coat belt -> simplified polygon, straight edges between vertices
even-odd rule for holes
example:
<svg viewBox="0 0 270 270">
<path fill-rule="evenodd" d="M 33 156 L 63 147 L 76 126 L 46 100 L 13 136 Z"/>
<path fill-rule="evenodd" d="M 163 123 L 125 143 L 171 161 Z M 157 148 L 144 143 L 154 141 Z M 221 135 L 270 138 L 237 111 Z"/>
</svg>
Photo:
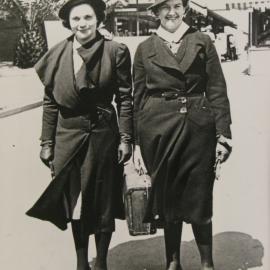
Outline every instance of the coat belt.
<svg viewBox="0 0 270 270">
<path fill-rule="evenodd" d="M 173 91 L 169 90 L 160 90 L 156 92 L 154 92 L 154 91 L 149 94 L 150 96 L 155 97 L 163 98 L 167 100 L 170 99 L 174 99 L 190 97 L 200 97 L 204 96 L 204 93 L 190 93 L 180 90 Z"/>
</svg>

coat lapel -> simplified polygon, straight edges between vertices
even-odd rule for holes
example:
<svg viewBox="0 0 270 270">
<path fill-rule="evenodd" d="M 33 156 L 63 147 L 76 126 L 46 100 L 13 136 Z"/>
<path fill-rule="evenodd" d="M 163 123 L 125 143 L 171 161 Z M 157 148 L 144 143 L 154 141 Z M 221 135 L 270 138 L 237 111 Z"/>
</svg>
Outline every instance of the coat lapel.
<svg viewBox="0 0 270 270">
<path fill-rule="evenodd" d="M 183 74 L 187 71 L 195 59 L 199 50 L 203 47 L 203 42 L 198 39 L 196 35 L 192 34 L 194 30 L 190 31 L 189 29 L 185 35 L 182 40 L 180 46 L 176 55 L 173 55 L 170 50 L 158 36 L 154 35 L 152 36 L 153 42 L 150 44 L 154 44 L 153 48 L 149 49 L 149 53 L 148 56 L 154 64 L 166 69 L 173 69 L 178 71 Z"/>
<path fill-rule="evenodd" d="M 69 41 L 60 59 L 58 68 L 55 75 L 54 80 L 55 83 L 53 92 L 54 94 L 55 99 L 58 103 L 67 107 L 72 108 L 76 107 L 79 101 L 79 97 L 77 92 L 75 88 L 74 80 L 73 63 L 72 53 L 73 47 L 73 43 L 72 39 L 69 39 Z"/>
<path fill-rule="evenodd" d="M 73 35 L 68 38 L 54 47 L 43 56 L 40 60 L 35 66 L 36 71 L 44 85 L 48 90 L 48 88 L 52 90 L 55 99 L 57 103 L 63 106 L 70 108 L 74 108 L 78 103 L 79 99 L 78 94 L 75 89 L 74 83 L 73 64 L 72 53 L 73 45 Z"/>
<path fill-rule="evenodd" d="M 183 38 L 183 39 L 176 55 L 177 56 L 175 56 L 178 62 L 179 68 L 183 74 L 188 70 L 194 61 L 197 56 L 198 52 L 200 51 L 204 44 L 197 36 L 198 35 L 191 33 L 193 32 L 188 31 Z"/>
<path fill-rule="evenodd" d="M 164 43 L 161 38 L 160 39 L 157 35 L 153 35 L 152 37 L 153 41 L 154 42 L 150 44 L 154 44 L 153 48 L 149 48 L 149 52 L 148 57 L 151 58 L 152 63 L 166 69 L 174 69 L 180 71 L 178 63 L 176 59 L 170 50 Z"/>
</svg>

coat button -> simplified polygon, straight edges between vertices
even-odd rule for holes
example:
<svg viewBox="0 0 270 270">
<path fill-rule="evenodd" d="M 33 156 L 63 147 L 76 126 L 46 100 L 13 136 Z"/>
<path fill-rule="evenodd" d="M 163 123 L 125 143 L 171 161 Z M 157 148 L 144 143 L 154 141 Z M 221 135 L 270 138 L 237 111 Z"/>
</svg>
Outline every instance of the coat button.
<svg viewBox="0 0 270 270">
<path fill-rule="evenodd" d="M 181 107 L 179 111 L 182 115 L 183 114 L 187 113 L 187 108 L 185 107 Z"/>
<path fill-rule="evenodd" d="M 185 104 L 187 102 L 187 98 L 185 97 L 180 97 L 180 100 L 182 104 Z"/>
</svg>

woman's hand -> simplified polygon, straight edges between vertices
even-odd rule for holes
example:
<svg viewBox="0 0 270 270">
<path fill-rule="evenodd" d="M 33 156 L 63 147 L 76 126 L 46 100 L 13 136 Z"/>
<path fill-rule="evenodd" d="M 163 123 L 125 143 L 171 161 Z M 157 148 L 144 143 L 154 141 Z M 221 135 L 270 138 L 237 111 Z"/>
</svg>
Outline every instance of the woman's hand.
<svg viewBox="0 0 270 270">
<path fill-rule="evenodd" d="M 222 163 L 226 161 L 229 157 L 231 153 L 232 149 L 232 146 L 228 143 L 232 140 L 225 138 L 225 137 L 221 135 L 218 139 L 216 149 L 216 160 L 220 160 L 220 163 Z"/>
<path fill-rule="evenodd" d="M 40 145 L 42 146 L 40 153 L 40 158 L 44 164 L 48 167 L 50 167 L 50 162 L 53 160 L 54 156 L 54 147 L 52 143 L 50 142 L 44 142 Z"/>
<path fill-rule="evenodd" d="M 137 145 L 135 145 L 133 156 L 133 160 L 136 171 L 141 175 L 142 174 L 147 174 L 147 170 L 144 163 L 141 153 L 141 150 L 139 146 Z"/>
<path fill-rule="evenodd" d="M 118 161 L 119 163 L 123 163 L 127 162 L 130 158 L 132 154 L 132 147 L 130 143 L 125 143 L 121 142 L 118 148 Z"/>
<path fill-rule="evenodd" d="M 216 151 L 216 160 L 218 159 L 220 160 L 220 164 L 221 163 L 225 162 L 228 158 L 230 154 L 230 153 L 224 146 L 218 143 L 217 142 Z"/>
</svg>

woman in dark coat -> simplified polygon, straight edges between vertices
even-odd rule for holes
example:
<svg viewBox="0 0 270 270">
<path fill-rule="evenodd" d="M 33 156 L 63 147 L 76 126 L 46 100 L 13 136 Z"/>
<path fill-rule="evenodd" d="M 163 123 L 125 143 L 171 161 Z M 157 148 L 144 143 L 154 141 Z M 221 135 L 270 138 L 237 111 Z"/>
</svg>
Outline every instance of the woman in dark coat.
<svg viewBox="0 0 270 270">
<path fill-rule="evenodd" d="M 36 70 L 45 87 L 45 93 L 43 107 L 43 115 L 40 157 L 45 164 L 50 167 L 54 175 L 52 182 L 27 214 L 40 219 L 50 221 L 63 230 L 67 228 L 67 222 L 71 221 L 77 256 L 77 270 L 89 270 L 88 259 L 88 241 L 90 233 L 95 235 L 97 254 L 95 266 L 95 270 L 103 270 L 107 269 L 106 261 L 107 253 L 112 233 L 115 228 L 115 218 L 124 218 L 121 192 L 123 163 L 129 159 L 131 155 L 132 125 L 131 68 L 130 54 L 126 46 L 104 38 L 98 33 L 97 28 L 104 18 L 105 3 L 100 0 L 70 0 L 59 10 L 59 16 L 63 21 L 64 26 L 72 30 L 73 35 L 55 46 L 37 63 Z M 112 103 L 113 97 L 117 108 L 118 118 Z"/>
<path fill-rule="evenodd" d="M 152 180 L 152 190 L 150 194 L 145 217 L 145 222 L 153 222 L 164 229 L 167 264 L 167 270 L 181 269 L 180 260 L 180 250 L 182 222 L 191 223 L 196 241 L 201 255 L 201 269 L 214 269 L 212 257 L 212 194 L 215 175 L 214 166 L 217 159 L 223 162 L 229 157 L 231 132 L 230 127 L 231 121 L 230 110 L 225 81 L 217 53 L 213 44 L 208 36 L 193 29 L 183 22 L 183 18 L 188 7 L 188 0 L 157 0 L 150 8 L 160 20 L 160 26 L 156 33 L 139 45 L 136 52 L 134 62 L 134 114 L 136 137 L 136 143 L 134 155 L 135 167 L 139 170 L 148 171 Z"/>
</svg>

